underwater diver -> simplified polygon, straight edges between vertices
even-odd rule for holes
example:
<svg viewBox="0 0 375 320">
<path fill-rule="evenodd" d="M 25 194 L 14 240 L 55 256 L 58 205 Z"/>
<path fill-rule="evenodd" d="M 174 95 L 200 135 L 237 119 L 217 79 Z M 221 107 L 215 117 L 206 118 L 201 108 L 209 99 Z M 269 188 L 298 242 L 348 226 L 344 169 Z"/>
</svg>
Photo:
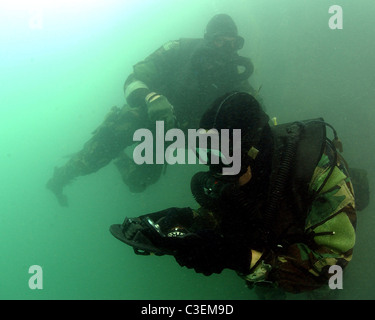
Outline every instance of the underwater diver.
<svg viewBox="0 0 375 320">
<path fill-rule="evenodd" d="M 317 292 L 319 288 L 328 288 L 330 266 L 337 265 L 344 269 L 352 258 L 356 232 L 356 203 L 352 184 L 347 164 L 339 151 L 343 147 L 335 130 L 321 118 L 271 126 L 268 117 L 256 99 L 248 93 L 232 92 L 218 98 L 202 117 L 200 127 L 206 129 L 241 129 L 241 172 L 234 176 L 223 175 L 224 160 L 220 164 L 209 163 L 209 171 L 196 173 L 191 180 L 191 191 L 201 207 L 197 210 L 189 208 L 172 208 L 134 218 L 125 218 L 123 224 L 111 225 L 110 230 L 113 236 L 131 246 L 137 254 L 173 255 L 178 263 L 206 275 L 221 273 L 223 269 L 232 269 L 245 280 L 249 288 L 265 288 L 279 292 L 283 297 L 286 293 Z M 334 139 L 329 139 L 326 133 L 327 126 L 334 130 Z"/>
<path fill-rule="evenodd" d="M 227 92 L 237 90 L 248 92 L 254 92 L 248 80 L 253 72 L 253 65 L 250 59 L 241 56 L 236 52 L 244 46 L 244 39 L 238 35 L 237 26 L 231 17 L 225 14 L 218 14 L 213 17 L 207 25 L 203 39 L 183 39 L 168 42 L 144 60 L 135 65 L 132 73 L 127 79 L 124 86 L 125 97 L 127 104 L 121 108 L 113 107 L 102 124 L 94 131 L 91 139 L 84 145 L 83 149 L 74 155 L 65 165 L 55 168 L 53 176 L 47 183 L 47 188 L 53 192 L 61 205 L 67 206 L 67 198 L 62 189 L 77 177 L 94 173 L 114 160 L 125 184 L 129 186 L 131 192 L 141 192 L 158 180 L 163 170 L 163 165 L 157 164 L 148 164 L 138 165 L 123 151 L 128 147 L 134 144 L 133 137 L 134 132 L 140 128 L 147 128 L 155 132 L 155 121 L 164 121 L 165 131 L 173 127 L 180 128 L 186 133 L 189 128 L 198 129 L 199 120 L 206 109 L 217 98 Z"/>
</svg>

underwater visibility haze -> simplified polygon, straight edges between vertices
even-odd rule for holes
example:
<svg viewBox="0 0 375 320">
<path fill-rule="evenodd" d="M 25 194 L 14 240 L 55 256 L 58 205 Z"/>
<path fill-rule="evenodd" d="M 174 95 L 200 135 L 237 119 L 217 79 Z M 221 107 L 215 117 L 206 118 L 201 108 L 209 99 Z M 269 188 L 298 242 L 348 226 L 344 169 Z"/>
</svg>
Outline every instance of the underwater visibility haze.
<svg viewBox="0 0 375 320">
<path fill-rule="evenodd" d="M 63 165 L 72 154 L 79 151 L 113 106 L 121 107 L 125 103 L 123 85 L 133 66 L 168 41 L 181 38 L 201 38 L 208 21 L 216 14 L 225 13 L 232 16 L 245 43 L 239 54 L 252 58 L 255 69 L 250 81 L 255 88 L 259 88 L 270 117 L 276 117 L 279 123 L 322 117 L 336 129 L 344 146 L 344 156 L 351 166 L 367 169 L 370 185 L 370 192 L 374 191 L 375 127 L 375 22 L 375 3 L 371 0 L 300 0 L 97 0 L 15 1 L 0 1 L 0 253 L 0 299 L 195 299 L 250 300 L 258 298 L 232 270 L 208 277 L 178 265 L 172 256 L 136 256 L 132 249 L 111 236 L 109 226 L 123 221 L 124 217 L 137 216 L 171 207 L 197 207 L 190 190 L 190 178 L 202 168 L 198 165 L 170 165 L 160 180 L 141 194 L 131 194 L 112 163 L 93 174 L 81 177 L 65 188 L 70 207 L 60 207 L 52 193 L 46 189 L 46 183 L 53 173 L 54 167 Z M 346 270 L 340 299 L 375 299 L 375 222 L 374 205 L 371 201 L 367 209 L 358 213 L 357 240 L 352 261 Z M 330 5 L 340 5 L 343 10 L 343 28 L 334 30 L 329 27 Z M 40 266 L 43 272 L 43 289 L 32 289 L 29 285 L 31 266 Z"/>
</svg>

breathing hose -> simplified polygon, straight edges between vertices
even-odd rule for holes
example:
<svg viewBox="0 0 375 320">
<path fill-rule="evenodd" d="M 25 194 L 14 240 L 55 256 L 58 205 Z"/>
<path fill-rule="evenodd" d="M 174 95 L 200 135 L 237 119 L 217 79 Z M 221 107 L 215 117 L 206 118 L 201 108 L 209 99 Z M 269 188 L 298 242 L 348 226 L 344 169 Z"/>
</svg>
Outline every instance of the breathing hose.
<svg viewBox="0 0 375 320">
<path fill-rule="evenodd" d="M 271 244 L 275 241 L 273 231 L 272 225 L 275 220 L 278 209 L 278 206 L 281 200 L 285 193 L 288 178 L 290 174 L 293 161 L 296 155 L 296 150 L 297 150 L 302 123 L 297 122 L 286 129 L 290 135 L 287 142 L 285 150 L 283 159 L 275 180 L 268 203 L 263 216 L 264 240 L 267 244 Z"/>
</svg>

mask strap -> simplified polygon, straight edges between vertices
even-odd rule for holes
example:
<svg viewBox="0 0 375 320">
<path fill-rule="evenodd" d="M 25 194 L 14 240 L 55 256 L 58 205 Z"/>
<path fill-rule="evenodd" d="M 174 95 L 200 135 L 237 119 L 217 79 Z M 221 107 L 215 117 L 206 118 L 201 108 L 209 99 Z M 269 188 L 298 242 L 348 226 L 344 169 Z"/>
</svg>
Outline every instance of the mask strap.
<svg viewBox="0 0 375 320">
<path fill-rule="evenodd" d="M 231 98 L 236 95 L 242 93 L 240 92 L 235 92 L 231 94 L 222 101 L 215 115 L 213 126 L 213 128 L 216 128 L 216 123 L 219 112 L 220 112 L 223 105 L 224 104 Z"/>
</svg>

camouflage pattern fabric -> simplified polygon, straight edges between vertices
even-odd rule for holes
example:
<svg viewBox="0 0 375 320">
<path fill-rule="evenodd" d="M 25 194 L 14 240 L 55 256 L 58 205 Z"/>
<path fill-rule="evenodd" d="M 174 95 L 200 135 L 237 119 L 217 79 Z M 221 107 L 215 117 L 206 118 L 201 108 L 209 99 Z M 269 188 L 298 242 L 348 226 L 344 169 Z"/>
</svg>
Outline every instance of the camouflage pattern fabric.
<svg viewBox="0 0 375 320">
<path fill-rule="evenodd" d="M 346 167 L 339 157 L 335 167 L 331 173 L 331 164 L 330 155 L 327 148 L 315 170 L 309 187 L 309 191 L 313 197 L 312 203 L 306 220 L 305 229 L 306 241 L 293 243 L 284 248 L 277 248 L 264 253 L 248 275 L 241 275 L 250 285 L 257 284 L 268 284 L 273 287 L 280 288 L 288 292 L 297 293 L 313 290 L 328 284 L 329 277 L 332 275 L 328 273 L 329 266 L 338 265 L 344 268 L 352 258 L 355 241 L 356 213 L 353 188 Z"/>
</svg>

